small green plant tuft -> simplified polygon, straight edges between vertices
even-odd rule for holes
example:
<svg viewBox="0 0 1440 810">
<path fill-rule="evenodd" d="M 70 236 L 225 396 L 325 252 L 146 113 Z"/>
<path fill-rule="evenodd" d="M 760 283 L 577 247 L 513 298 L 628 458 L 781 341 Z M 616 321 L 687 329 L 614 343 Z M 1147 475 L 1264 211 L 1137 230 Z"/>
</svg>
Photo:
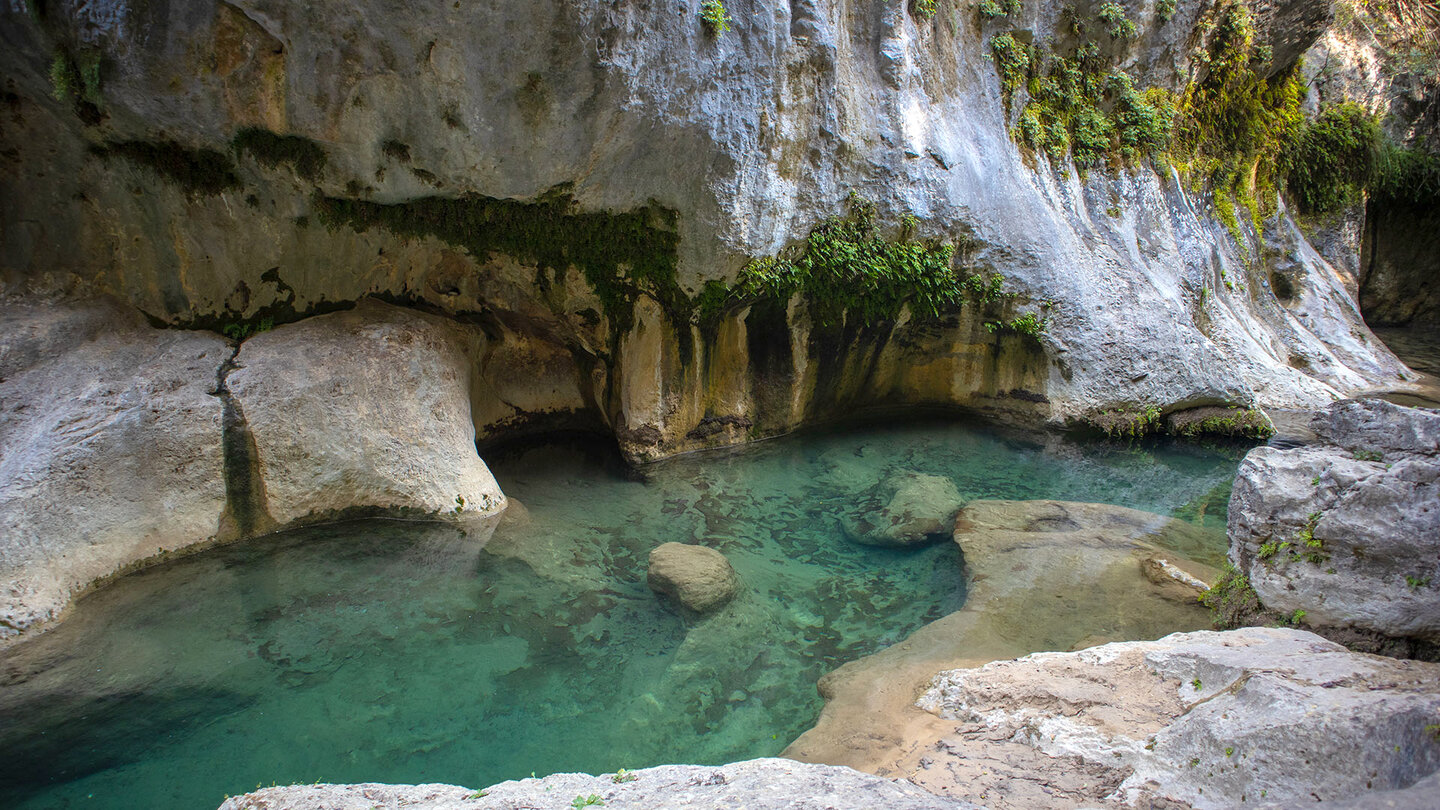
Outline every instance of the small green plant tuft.
<svg viewBox="0 0 1440 810">
<path fill-rule="evenodd" d="M 583 796 L 577 795 L 572 801 L 570 807 L 578 809 L 591 806 L 604 806 L 604 801 L 598 794 L 591 794 L 588 796 Z"/>
<path fill-rule="evenodd" d="M 1324 544 L 1323 540 L 1314 536 L 1314 532 L 1322 516 L 1322 512 L 1312 512 L 1307 517 L 1306 521 L 1297 532 L 1295 540 L 1297 546 L 1303 547 L 1303 551 L 1298 549 L 1292 553 L 1292 559 L 1303 559 L 1317 565 L 1329 560 L 1329 555 L 1324 549 Z"/>
<path fill-rule="evenodd" d="M 1007 107 L 1015 91 L 1025 82 L 1030 66 L 1029 49 L 1016 40 L 1012 34 L 1004 33 L 992 37 L 990 43 L 1000 80 L 1002 91 Z"/>
<path fill-rule="evenodd" d="M 938 0 L 914 0 L 912 7 L 914 12 L 917 17 L 924 20 L 931 20 L 938 11 Z"/>
<path fill-rule="evenodd" d="M 1356 460 L 1372 462 L 1383 462 L 1384 458 L 1383 453 L 1377 451 L 1356 449 L 1353 453 L 1353 458 Z"/>
<path fill-rule="evenodd" d="M 632 782 L 639 778 L 636 774 L 621 767 L 612 777 L 613 783 L 623 783 Z"/>
<path fill-rule="evenodd" d="M 1246 576 L 1231 564 L 1227 562 L 1214 586 L 1199 597 L 1199 601 L 1212 610 L 1212 621 L 1217 629 L 1231 629 L 1248 624 L 1263 612 L 1260 600 Z"/>
<path fill-rule="evenodd" d="M 1177 0 L 1157 0 L 1155 8 L 1157 17 L 1161 24 L 1169 22 L 1175 15 L 1177 8 Z"/>
<path fill-rule="evenodd" d="M 1429 585 L 1431 580 L 1430 576 L 1426 575 L 1413 576 L 1411 575 L 1405 575 L 1406 585 L 1413 590 L 1418 590 Z"/>
<path fill-rule="evenodd" d="M 1297 627 L 1302 624 L 1306 616 L 1306 611 L 1302 609 L 1296 609 L 1294 612 L 1284 619 L 1284 623 L 1293 627 Z"/>
<path fill-rule="evenodd" d="M 1101 4 L 1097 12 L 1097 18 L 1103 25 L 1112 38 L 1121 39 L 1128 39 L 1136 37 L 1139 32 L 1138 26 L 1126 16 L 1124 9 L 1118 2 L 1109 1 Z"/>
<path fill-rule="evenodd" d="M 704 0 L 699 14 L 702 24 L 710 35 L 717 36 L 731 30 L 730 24 L 732 20 L 728 14 L 721 0 Z"/>
<path fill-rule="evenodd" d="M 1201 679 L 1197 677 L 1198 678 L 1193 679 L 1191 683 L 1192 686 L 1195 691 L 1203 691 L 1203 685 Z"/>
<path fill-rule="evenodd" d="M 274 321 L 272 317 L 267 316 L 257 320 L 226 323 L 221 328 L 222 334 L 234 341 L 241 342 L 253 335 L 273 329 Z"/>
</svg>

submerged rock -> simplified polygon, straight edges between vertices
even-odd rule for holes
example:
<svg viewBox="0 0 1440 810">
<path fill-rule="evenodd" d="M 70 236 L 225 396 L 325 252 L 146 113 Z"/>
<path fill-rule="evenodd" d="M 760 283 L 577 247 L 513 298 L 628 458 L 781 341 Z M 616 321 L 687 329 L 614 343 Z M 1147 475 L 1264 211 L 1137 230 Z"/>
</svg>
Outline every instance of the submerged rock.
<svg viewBox="0 0 1440 810">
<path fill-rule="evenodd" d="M 214 395 L 218 370 L 231 354 L 224 341 L 214 334 L 150 328 L 135 310 L 102 300 L 68 304 L 9 301 L 0 306 L 0 640 L 56 617 L 75 593 L 96 580 L 156 555 L 217 538 L 227 506 L 222 441 L 223 402 Z"/>
<path fill-rule="evenodd" d="M 1209 627 L 1208 614 L 1194 599 L 1194 588 L 1167 574 L 1145 573 L 1159 560 L 1184 577 L 1207 583 L 1216 572 L 1188 559 L 1220 549 L 1223 537 L 1168 517 L 1111 505 L 1054 501 L 972 501 L 956 516 L 954 538 L 963 553 L 968 590 L 964 608 L 922 628 L 897 645 L 843 666 L 822 678 L 818 687 L 827 701 L 816 726 L 793 742 L 783 754 L 802 760 L 841 764 L 887 776 L 908 775 L 896 763 L 897 753 L 927 733 L 933 718 L 910 705 L 937 671 L 1046 650 L 1067 649 L 1110 641 L 1157 637 L 1169 632 Z"/>
<path fill-rule="evenodd" d="M 895 547 L 908 547 L 951 539 L 954 517 L 963 502 L 962 496 L 950 478 L 909 472 L 891 476 L 865 500 L 874 504 L 885 503 L 880 507 L 845 515 L 840 521 L 842 530 L 848 539 L 864 545 Z"/>
<path fill-rule="evenodd" d="M 735 595 L 739 587 L 739 579 L 729 561 L 719 551 L 706 547 L 672 542 L 663 544 L 650 552 L 646 582 L 652 590 L 674 598 L 687 608 L 701 614 L 712 611 L 728 603 Z"/>
<path fill-rule="evenodd" d="M 1265 607 L 1301 623 L 1343 634 L 1343 640 L 1403 654 L 1435 650 L 1440 641 L 1440 412 L 1400 406 L 1377 400 L 1338 402 L 1311 423 L 1319 443 L 1291 449 L 1264 447 L 1250 451 L 1239 469 L 1229 512 L 1230 555 Z"/>
<path fill-rule="evenodd" d="M 849 769 L 770 758 L 744 761 L 720 766 L 668 765 L 609 775 L 563 774 L 506 782 L 481 790 L 442 785 L 303 785 L 269 788 L 225 800 L 220 810 L 370 810 L 376 807 L 404 807 L 419 810 L 513 810 L 520 808 L 560 808 L 591 805 L 620 810 L 731 810 L 736 807 L 756 810 L 965 810 L 975 805 L 939 797 L 902 782 L 883 779 Z"/>
<path fill-rule="evenodd" d="M 469 398 L 471 378 L 460 337 L 449 322 L 368 299 L 352 310 L 313 318 L 252 337 L 243 344 L 226 382 L 254 443 L 259 508 L 280 524 L 330 516 L 357 509 L 402 510 L 449 517 L 488 516 L 503 510 L 506 499 L 476 450 Z"/>
<path fill-rule="evenodd" d="M 1403 789 L 1440 769 L 1440 739 L 1428 731 L 1440 714 L 1440 666 L 1355 653 L 1306 631 L 1249 627 L 1238 631 L 1176 634 L 1154 642 L 1117 643 L 1073 653 L 1046 653 L 939 674 L 917 704 L 943 721 L 943 743 L 902 757 L 902 766 L 914 766 L 913 782 L 940 794 L 963 799 L 985 796 L 990 807 L 1163 806 L 1222 808 L 1368 796 L 1373 800 L 1360 806 L 1384 807 L 1385 791 Z"/>
</svg>

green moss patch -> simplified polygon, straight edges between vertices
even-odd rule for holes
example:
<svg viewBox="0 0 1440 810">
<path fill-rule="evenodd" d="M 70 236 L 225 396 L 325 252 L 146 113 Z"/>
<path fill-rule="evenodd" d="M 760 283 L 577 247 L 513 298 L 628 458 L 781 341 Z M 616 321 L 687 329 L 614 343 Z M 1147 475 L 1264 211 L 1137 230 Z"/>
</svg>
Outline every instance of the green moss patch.
<svg viewBox="0 0 1440 810">
<path fill-rule="evenodd" d="M 239 130 L 231 142 L 237 153 L 248 153 L 264 166 L 273 169 L 283 164 L 292 166 L 299 176 L 312 182 L 318 180 L 327 164 L 328 157 L 322 146 L 307 138 L 291 135 L 280 135 L 261 128 L 246 128 Z"/>
<path fill-rule="evenodd" d="M 361 232 L 377 227 L 405 237 L 434 237 L 464 249 L 480 261 L 492 254 L 507 255 L 553 273 L 572 267 L 579 269 L 600 298 L 605 314 L 618 334 L 628 331 L 633 321 L 633 306 L 640 293 L 652 296 L 668 312 L 681 335 L 688 336 L 692 302 L 675 281 L 678 240 L 675 212 L 653 205 L 626 212 L 585 212 L 576 210 L 567 188 L 557 188 L 531 203 L 470 194 L 454 198 L 429 197 L 393 205 L 319 195 L 314 205 L 322 223 L 332 228 L 346 226 Z"/>
<path fill-rule="evenodd" d="M 172 141 L 109 141 L 102 146 L 92 147 L 92 151 L 103 159 L 120 158 L 150 170 L 192 194 L 214 195 L 239 187 L 234 164 L 228 155 L 212 149 L 192 149 Z"/>
<path fill-rule="evenodd" d="M 825 326 L 850 322 L 870 324 L 896 319 L 906 304 L 917 317 L 935 317 L 959 310 L 966 301 L 991 302 L 1003 297 L 1001 276 L 986 276 L 957 267 L 957 245 L 936 240 L 920 240 L 913 237 L 914 219 L 907 219 L 896 237 L 887 237 L 878 230 L 875 204 L 851 194 L 848 215 L 831 217 L 812 229 L 803 244 L 786 255 L 753 259 L 742 272 L 735 288 L 744 296 L 785 302 L 799 292 L 810 302 L 812 314 L 818 324 Z M 1028 323 L 1014 327 L 1037 335 L 1043 328 L 1043 321 L 1036 328 Z"/>
</svg>

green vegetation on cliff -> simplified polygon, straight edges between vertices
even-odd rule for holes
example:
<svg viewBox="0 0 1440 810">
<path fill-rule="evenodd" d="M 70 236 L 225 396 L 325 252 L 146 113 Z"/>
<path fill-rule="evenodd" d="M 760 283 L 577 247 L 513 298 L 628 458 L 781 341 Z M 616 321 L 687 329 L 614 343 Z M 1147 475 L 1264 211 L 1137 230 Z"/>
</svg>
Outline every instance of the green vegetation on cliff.
<svg viewBox="0 0 1440 810">
<path fill-rule="evenodd" d="M 347 226 L 361 232 L 377 227 L 409 237 L 434 237 L 466 250 L 480 262 L 497 253 L 536 265 L 540 271 L 559 275 L 566 267 L 577 267 L 594 290 L 617 333 L 627 332 L 633 320 L 633 308 L 639 293 L 649 294 L 663 306 L 682 335 L 688 336 L 692 302 L 675 281 L 678 238 L 675 212 L 653 205 L 625 212 L 586 212 L 576 210 L 568 188 L 562 185 L 532 203 L 469 194 L 454 198 L 430 197 L 394 204 L 317 195 L 314 205 L 322 223 L 331 228 Z"/>
<path fill-rule="evenodd" d="M 917 317 L 931 318 L 959 310 L 965 302 L 988 303 L 1002 299 L 1003 277 L 995 273 L 987 277 L 957 268 L 957 245 L 935 240 L 918 240 L 913 234 L 917 221 L 906 217 L 897 236 L 889 239 L 880 232 L 873 203 L 851 193 L 848 215 L 831 217 L 812 228 L 803 244 L 786 255 L 753 259 L 742 272 L 735 288 L 744 296 L 787 301 L 798 292 L 808 300 L 815 321 L 828 326 L 855 319 L 865 323 L 896 319 L 906 304 Z M 1044 330 L 1045 320 L 1030 313 L 1010 321 L 996 323 L 992 330 L 1001 329 L 1037 336 Z"/>
<path fill-rule="evenodd" d="M 193 149 L 172 141 L 110 141 L 101 146 L 92 147 L 92 151 L 103 159 L 118 157 L 152 171 L 191 194 L 215 195 L 240 186 L 233 162 L 228 155 L 212 149 Z"/>
<path fill-rule="evenodd" d="M 328 161 L 325 150 L 317 143 L 307 138 L 290 135 L 280 135 L 264 129 L 250 127 L 239 130 L 231 142 L 237 153 L 248 153 L 265 166 L 273 169 L 283 164 L 291 165 L 300 177 L 313 182 L 319 178 Z"/>
</svg>

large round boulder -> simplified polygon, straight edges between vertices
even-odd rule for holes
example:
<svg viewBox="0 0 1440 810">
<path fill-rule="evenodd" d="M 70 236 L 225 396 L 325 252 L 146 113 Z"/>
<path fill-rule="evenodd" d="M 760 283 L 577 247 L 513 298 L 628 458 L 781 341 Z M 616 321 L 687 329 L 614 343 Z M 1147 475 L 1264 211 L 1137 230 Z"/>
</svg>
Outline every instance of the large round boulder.
<svg viewBox="0 0 1440 810">
<path fill-rule="evenodd" d="M 650 555 L 647 579 L 650 589 L 674 598 L 687 608 L 699 613 L 708 613 L 728 603 L 735 595 L 739 586 L 739 579 L 729 561 L 719 552 L 707 547 L 670 542 L 653 549 Z"/>
</svg>

